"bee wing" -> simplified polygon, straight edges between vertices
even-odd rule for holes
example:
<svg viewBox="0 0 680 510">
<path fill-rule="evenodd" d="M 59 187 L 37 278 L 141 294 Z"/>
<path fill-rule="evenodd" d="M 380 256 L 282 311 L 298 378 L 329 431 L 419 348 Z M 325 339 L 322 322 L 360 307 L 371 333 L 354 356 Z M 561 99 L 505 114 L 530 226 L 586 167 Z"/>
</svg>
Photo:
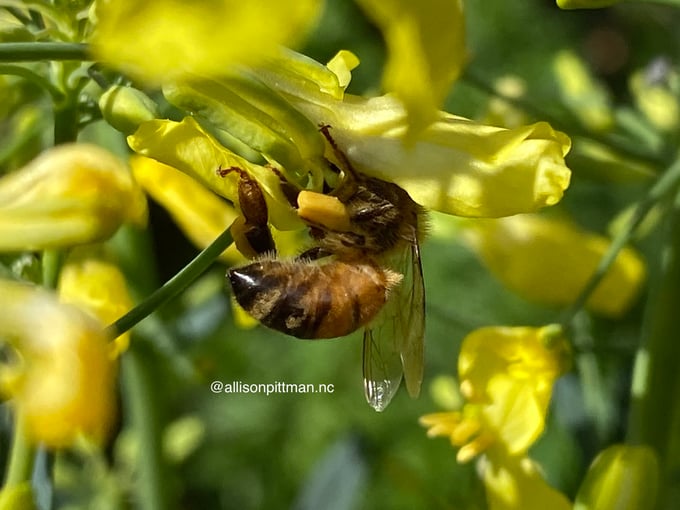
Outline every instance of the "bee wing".
<svg viewBox="0 0 680 510">
<path fill-rule="evenodd" d="M 425 322 L 425 293 L 419 244 L 415 243 L 410 246 L 410 252 L 404 266 L 404 278 L 399 295 L 399 307 L 400 313 L 397 318 L 399 325 L 398 331 L 399 349 L 407 391 L 412 398 L 418 397 L 424 373 L 424 344 Z"/>
<path fill-rule="evenodd" d="M 402 271 L 403 279 L 400 285 L 394 289 L 380 314 L 364 333 L 364 359 L 363 364 L 365 393 L 368 404 L 378 411 L 384 410 L 398 389 L 403 373 L 408 391 L 412 397 L 418 396 L 423 375 L 424 353 L 424 289 L 419 248 L 418 244 L 414 243 L 398 255 L 392 266 Z"/>
<path fill-rule="evenodd" d="M 393 321 L 388 318 L 385 309 L 378 318 L 375 326 L 366 328 L 364 332 L 363 357 L 363 371 L 365 395 L 369 405 L 377 411 L 383 411 L 387 406 L 398 389 L 402 376 L 402 368 L 399 355 L 396 337 L 392 336 L 393 326 Z M 391 303 L 387 302 L 386 307 Z"/>
</svg>

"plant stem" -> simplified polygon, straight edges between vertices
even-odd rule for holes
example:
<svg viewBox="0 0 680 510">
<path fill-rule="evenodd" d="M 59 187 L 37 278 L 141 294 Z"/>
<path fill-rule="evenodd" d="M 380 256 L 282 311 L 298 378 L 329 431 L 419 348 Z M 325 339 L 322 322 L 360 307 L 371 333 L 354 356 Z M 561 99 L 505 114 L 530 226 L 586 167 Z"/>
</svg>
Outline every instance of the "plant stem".
<svg viewBox="0 0 680 510">
<path fill-rule="evenodd" d="M 231 243 L 232 239 L 229 229 L 227 229 L 206 248 L 177 274 L 138 305 L 116 321 L 107 328 L 111 338 L 116 337 L 133 327 L 163 304 L 178 294 L 206 270 Z"/>
<path fill-rule="evenodd" d="M 45 288 L 52 289 L 56 289 L 63 260 L 63 255 L 62 251 L 54 249 L 44 250 L 42 257 L 42 284 Z"/>
<path fill-rule="evenodd" d="M 0 64 L 0 75 L 12 75 L 21 77 L 31 82 L 36 84 L 47 91 L 55 102 L 63 100 L 64 96 L 63 92 L 58 88 L 49 80 L 43 76 L 27 68 L 20 65 L 6 64 Z"/>
<path fill-rule="evenodd" d="M 584 307 L 590 296 L 599 284 L 609 268 L 615 260 L 619 252 L 629 241 L 634 232 L 650 211 L 658 202 L 671 193 L 676 191 L 680 182 L 680 159 L 678 159 L 663 173 L 649 190 L 644 198 L 638 202 L 633 214 L 624 228 L 619 231 L 612 241 L 607 251 L 601 259 L 594 273 L 574 303 L 565 313 L 561 323 L 567 329 L 577 312 Z"/>
<path fill-rule="evenodd" d="M 627 442 L 634 444 L 645 444 L 654 448 L 660 461 L 659 499 L 656 508 L 663 509 L 674 508 L 680 496 L 680 489 L 674 481 L 680 468 L 678 457 L 680 446 L 677 437 L 680 416 L 680 371 L 677 366 L 680 362 L 680 345 L 677 332 L 677 320 L 680 303 L 680 200 L 676 200 L 675 208 L 667 216 L 660 250 L 656 251 L 659 258 L 653 262 L 652 285 L 643 323 L 641 344 L 638 349 L 633 374 L 631 407 L 628 422 Z"/>
<path fill-rule="evenodd" d="M 34 450 L 27 438 L 25 432 L 25 428 L 22 417 L 19 415 L 15 414 L 15 424 L 9 462 L 6 474 L 5 483 L 5 487 L 9 487 L 17 485 L 30 479 L 33 466 Z"/>
<path fill-rule="evenodd" d="M 135 434 L 139 445 L 138 470 L 139 479 L 136 488 L 137 503 L 140 510 L 168 510 L 174 507 L 163 468 L 164 464 L 162 452 L 162 436 L 158 408 L 158 397 L 153 390 L 159 386 L 152 373 L 153 359 L 149 360 L 139 348 L 141 344 L 135 343 L 123 356 L 121 360 L 123 387 L 123 401 L 126 408 L 124 415 Z"/>
<path fill-rule="evenodd" d="M 85 61 L 92 60 L 88 52 L 88 48 L 87 44 L 73 43 L 45 42 L 11 42 L 11 43 L 0 43 L 0 62 L 32 62 L 45 60 L 54 61 L 64 61 L 68 60 Z"/>
</svg>

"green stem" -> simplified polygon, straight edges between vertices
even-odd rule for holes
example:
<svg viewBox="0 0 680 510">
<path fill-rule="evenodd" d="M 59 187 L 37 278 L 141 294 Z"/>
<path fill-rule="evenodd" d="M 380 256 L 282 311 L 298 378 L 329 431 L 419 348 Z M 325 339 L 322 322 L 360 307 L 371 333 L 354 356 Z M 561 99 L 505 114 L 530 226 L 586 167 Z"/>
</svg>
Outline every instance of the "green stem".
<svg viewBox="0 0 680 510">
<path fill-rule="evenodd" d="M 0 75 L 12 75 L 21 77 L 31 82 L 36 84 L 47 91 L 55 102 L 60 101 L 64 99 L 64 93 L 58 88 L 53 85 L 51 81 L 27 68 L 19 65 L 7 64 L 0 64 Z"/>
<path fill-rule="evenodd" d="M 79 115 L 76 96 L 71 95 L 70 97 L 66 97 L 63 101 L 54 103 L 54 145 L 58 145 L 73 142 L 77 140 L 79 127 Z"/>
<path fill-rule="evenodd" d="M 88 52 L 88 48 L 87 44 L 73 43 L 45 42 L 12 42 L 12 43 L 0 43 L 0 62 L 21 62 L 50 61 L 66 61 L 70 60 L 83 61 L 90 61 L 92 59 Z"/>
<path fill-rule="evenodd" d="M 584 307 L 590 296 L 599 284 L 609 268 L 613 263 L 621 249 L 629 242 L 634 232 L 653 207 L 669 194 L 676 191 L 680 183 L 680 159 L 676 159 L 674 163 L 661 175 L 642 200 L 638 202 L 630 219 L 624 227 L 616 234 L 607 251 L 601 259 L 594 273 L 574 303 L 565 313 L 561 322 L 566 329 L 572 321 L 576 314 Z"/>
<path fill-rule="evenodd" d="M 675 508 L 680 492 L 675 480 L 680 469 L 680 444 L 677 438 L 677 426 L 680 419 L 680 371 L 678 367 L 680 360 L 680 344 L 677 332 L 678 311 L 680 306 L 680 200 L 677 200 L 674 208 L 667 217 L 657 260 L 653 261 L 652 283 L 642 329 L 642 341 L 637 353 L 631 389 L 632 399 L 628 423 L 627 441 L 632 444 L 644 444 L 652 446 L 659 457 L 660 471 L 658 509 Z"/>
<path fill-rule="evenodd" d="M 42 258 L 42 282 L 43 286 L 49 289 L 56 289 L 63 260 L 63 251 L 51 249 L 52 250 L 44 250 Z"/>
<path fill-rule="evenodd" d="M 158 381 L 153 377 L 152 368 L 155 362 L 138 349 L 141 344 L 135 343 L 130 350 L 125 353 L 121 361 L 121 374 L 124 388 L 123 401 L 126 409 L 124 415 L 128 419 L 128 424 L 134 432 L 139 445 L 138 472 L 139 480 L 136 486 L 137 503 L 140 510 L 167 510 L 174 508 L 163 466 L 162 437 L 158 408 L 158 397 L 153 390 L 158 387 Z"/>
<path fill-rule="evenodd" d="M 231 243 L 232 239 L 229 229 L 227 229 L 185 267 L 176 275 L 138 305 L 108 327 L 110 336 L 114 338 L 130 329 L 149 315 L 160 306 L 178 294 L 206 270 Z"/>
<path fill-rule="evenodd" d="M 34 450 L 25 433 L 25 427 L 22 416 L 15 414 L 15 424 L 8 468 L 6 473 L 5 484 L 5 488 L 21 484 L 30 479 L 31 473 L 33 468 Z"/>
</svg>

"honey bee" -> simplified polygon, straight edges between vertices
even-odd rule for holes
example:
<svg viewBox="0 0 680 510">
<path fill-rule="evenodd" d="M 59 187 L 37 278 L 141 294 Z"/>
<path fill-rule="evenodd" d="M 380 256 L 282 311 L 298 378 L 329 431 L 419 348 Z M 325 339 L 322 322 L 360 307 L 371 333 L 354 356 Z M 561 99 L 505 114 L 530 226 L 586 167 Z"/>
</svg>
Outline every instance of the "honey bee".
<svg viewBox="0 0 680 510">
<path fill-rule="evenodd" d="M 379 411 L 384 410 L 396 392 L 403 376 L 410 396 L 417 397 L 423 377 L 424 351 L 424 309 L 425 299 L 420 250 L 426 219 L 426 210 L 413 201 L 406 191 L 395 184 L 357 173 L 330 135 L 328 126 L 322 126 L 321 131 L 331 146 L 342 169 L 328 162 L 341 176 L 340 184 L 328 194 L 300 191 L 297 197 L 298 214 L 307 225 L 315 245 L 293 260 L 281 260 L 270 254 L 245 266 L 230 269 L 227 275 L 237 302 L 264 326 L 301 339 L 317 339 L 342 337 L 364 327 L 363 368 L 365 394 L 370 406 Z"/>
</svg>

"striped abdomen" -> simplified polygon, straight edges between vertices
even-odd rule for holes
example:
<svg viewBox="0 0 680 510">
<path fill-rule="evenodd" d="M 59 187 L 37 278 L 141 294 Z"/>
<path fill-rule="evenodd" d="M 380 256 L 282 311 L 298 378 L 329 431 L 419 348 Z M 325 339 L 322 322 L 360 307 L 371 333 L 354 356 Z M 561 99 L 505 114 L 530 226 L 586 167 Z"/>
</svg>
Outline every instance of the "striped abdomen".
<svg viewBox="0 0 680 510">
<path fill-rule="evenodd" d="M 292 336 L 308 339 L 332 338 L 346 335 L 369 323 L 385 304 L 390 289 L 401 281 L 401 275 L 372 263 L 352 263 L 336 260 L 321 265 L 305 260 L 286 261 L 274 260 L 264 260 L 229 270 L 227 274 L 237 301 L 247 312 L 266 326 Z"/>
</svg>

